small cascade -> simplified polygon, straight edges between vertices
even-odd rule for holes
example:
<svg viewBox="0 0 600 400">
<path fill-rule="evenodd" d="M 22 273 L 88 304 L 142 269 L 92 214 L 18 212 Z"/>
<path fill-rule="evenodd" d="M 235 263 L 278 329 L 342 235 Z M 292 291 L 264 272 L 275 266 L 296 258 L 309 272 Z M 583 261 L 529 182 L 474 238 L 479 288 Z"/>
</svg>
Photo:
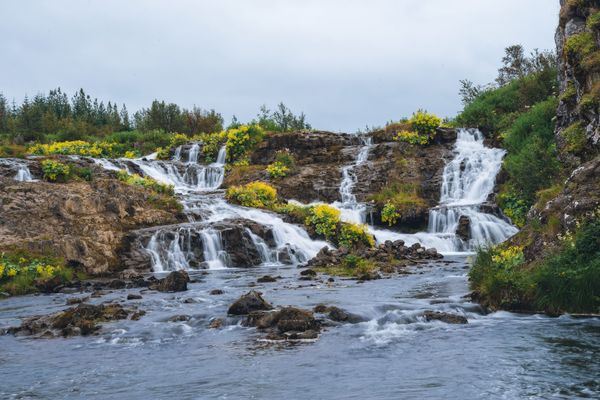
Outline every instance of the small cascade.
<svg viewBox="0 0 600 400">
<path fill-rule="evenodd" d="M 136 173 L 151 177 L 160 182 L 173 185 L 183 205 L 190 223 L 182 225 L 165 227 L 154 232 L 147 241 L 144 247 L 150 256 L 154 271 L 159 272 L 163 271 L 226 268 L 239 266 L 227 251 L 233 246 L 240 246 L 242 243 L 224 243 L 221 231 L 233 222 L 244 224 L 243 220 L 259 224 L 269 229 L 273 237 L 267 241 L 247 228 L 243 229 L 243 239 L 257 261 L 241 266 L 284 264 L 296 264 L 308 261 L 324 247 L 329 245 L 325 242 L 312 240 L 303 228 L 285 222 L 274 214 L 260 210 L 236 206 L 226 202 L 222 191 L 218 190 L 223 182 L 226 158 L 226 146 L 221 147 L 215 162 L 208 165 L 202 165 L 198 163 L 201 146 L 197 144 L 191 144 L 187 158 L 182 146 L 177 148 L 171 160 L 151 160 L 146 157 L 133 160 L 126 159 L 110 160 L 96 159 L 96 163 L 109 170 L 126 170 L 130 173 Z"/>
<path fill-rule="evenodd" d="M 0 159 L 0 166 L 5 167 L 9 173 L 14 174 L 13 176 L 14 180 L 22 182 L 31 182 L 35 180 L 28 167 L 27 161 L 19 159 Z"/>
<path fill-rule="evenodd" d="M 365 163 L 368 159 L 369 150 L 372 146 L 372 139 L 368 136 L 361 136 L 362 144 L 354 164 L 349 165 L 342 168 L 342 179 L 340 189 L 341 202 L 336 202 L 332 205 L 340 210 L 342 220 L 355 223 L 364 223 L 366 215 L 366 204 L 357 202 L 357 197 L 353 194 L 353 190 L 357 182 L 356 168 Z"/>
<path fill-rule="evenodd" d="M 484 138 L 480 131 L 471 129 L 460 129 L 458 133 L 454 151 L 455 157 L 444 167 L 439 206 L 430 210 L 428 231 L 414 234 L 404 234 L 388 230 L 369 227 L 379 243 L 388 240 L 403 240 L 409 245 L 416 243 L 447 253 L 471 251 L 477 246 L 489 243 L 500 243 L 515 234 L 518 230 L 503 218 L 487 213 L 481 209 L 494 189 L 496 176 L 500 170 L 505 150 L 486 147 L 483 142 Z M 365 140 L 354 164 L 342 168 L 343 177 L 340 190 L 343 200 L 332 205 L 340 209 L 342 218 L 349 222 L 362 223 L 366 221 L 366 205 L 357 202 L 352 190 L 356 184 L 356 177 L 353 173 L 355 167 L 367 161 L 371 142 Z M 468 238 L 458 236 L 457 232 L 461 218 L 468 223 Z"/>
<path fill-rule="evenodd" d="M 14 178 L 15 180 L 23 182 L 29 182 L 34 181 L 34 179 L 27 165 L 23 164 L 19 166 L 17 173 Z"/>
</svg>

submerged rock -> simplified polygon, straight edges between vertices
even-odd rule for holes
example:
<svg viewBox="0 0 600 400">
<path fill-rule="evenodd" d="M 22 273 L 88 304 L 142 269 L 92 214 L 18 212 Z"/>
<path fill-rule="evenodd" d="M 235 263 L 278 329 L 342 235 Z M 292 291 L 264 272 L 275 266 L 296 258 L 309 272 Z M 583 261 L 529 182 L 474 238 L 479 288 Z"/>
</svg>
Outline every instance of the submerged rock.
<svg viewBox="0 0 600 400">
<path fill-rule="evenodd" d="M 431 321 L 435 320 L 443 322 L 450 324 L 467 324 L 468 322 L 466 317 L 460 315 L 434 311 L 426 311 L 422 314 L 427 321 Z"/>
<path fill-rule="evenodd" d="M 319 321 L 315 319 L 312 312 L 294 307 L 286 307 L 272 312 L 259 311 L 253 312 L 245 319 L 244 324 L 247 326 L 254 326 L 261 330 L 268 330 L 267 339 L 274 340 L 299 339 L 313 339 L 317 337 L 321 327 Z"/>
<path fill-rule="evenodd" d="M 257 279 L 257 283 L 270 283 L 278 281 L 276 280 L 278 279 L 269 275 L 266 275 Z"/>
<path fill-rule="evenodd" d="M 251 291 L 246 294 L 242 296 L 231 305 L 228 310 L 228 314 L 235 315 L 246 315 L 254 311 L 269 310 L 273 309 L 272 305 L 271 305 L 263 299 L 260 292 Z"/>
<path fill-rule="evenodd" d="M 75 307 L 59 312 L 43 316 L 36 316 L 25 319 L 19 327 L 9 328 L 8 333 L 16 335 L 23 335 L 47 338 L 75 336 L 80 335 L 88 335 L 96 333 L 101 327 L 100 323 L 110 321 L 127 319 L 130 315 L 133 320 L 134 314 L 143 312 L 132 309 L 127 309 L 118 304 L 108 304 L 94 305 L 82 303 Z"/>
</svg>

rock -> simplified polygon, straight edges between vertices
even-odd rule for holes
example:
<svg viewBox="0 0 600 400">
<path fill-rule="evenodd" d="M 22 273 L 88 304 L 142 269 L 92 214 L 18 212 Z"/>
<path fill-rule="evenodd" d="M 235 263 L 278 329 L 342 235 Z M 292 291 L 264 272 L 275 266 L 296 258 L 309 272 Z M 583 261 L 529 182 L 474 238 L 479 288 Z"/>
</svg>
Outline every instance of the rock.
<svg viewBox="0 0 600 400">
<path fill-rule="evenodd" d="M 426 311 L 423 315 L 426 321 L 430 321 L 435 320 L 444 322 L 450 324 L 467 324 L 468 320 L 464 316 L 453 314 L 443 312 L 431 311 Z"/>
<path fill-rule="evenodd" d="M 9 329 L 9 333 L 49 338 L 63 336 L 88 335 L 92 334 L 100 329 L 100 323 L 110 321 L 126 319 L 130 315 L 134 313 L 134 310 L 126 309 L 118 304 L 108 304 L 94 305 L 82 303 L 75 307 L 56 313 L 44 316 L 37 316 L 25 319 L 19 327 Z"/>
<path fill-rule="evenodd" d="M 279 310 L 271 312 L 255 311 L 248 316 L 244 322 L 245 326 L 254 326 L 262 330 L 270 330 L 273 335 L 280 339 L 282 334 L 289 333 L 298 333 L 310 331 L 317 332 L 320 330 L 320 323 L 314 317 L 312 312 L 293 307 L 285 307 Z"/>
<path fill-rule="evenodd" d="M 192 318 L 188 315 L 176 315 L 169 318 L 168 322 L 186 322 L 190 320 Z"/>
<path fill-rule="evenodd" d="M 307 270 L 302 270 L 300 273 L 301 276 L 306 276 L 313 277 L 317 276 L 317 274 L 314 270 L 310 269 L 305 269 Z"/>
<path fill-rule="evenodd" d="M 150 287 L 161 292 L 178 292 L 187 290 L 187 284 L 189 281 L 189 276 L 186 271 L 173 271 L 165 278 L 159 280 Z"/>
<path fill-rule="evenodd" d="M 471 222 L 468 216 L 461 215 L 458 221 L 458 225 L 456 231 L 456 235 L 461 239 L 464 241 L 468 241 L 471 238 L 470 225 Z"/>
<path fill-rule="evenodd" d="M 127 300 L 139 300 L 143 298 L 142 295 L 138 294 L 135 294 L 131 293 L 127 295 Z"/>
<path fill-rule="evenodd" d="M 126 282 L 120 279 L 113 279 L 115 280 L 111 280 L 107 286 L 108 288 L 113 289 L 122 289 L 126 287 L 127 286 Z"/>
<path fill-rule="evenodd" d="M 217 318 L 211 321 L 209 325 L 209 328 L 214 329 L 218 329 L 222 327 L 224 323 L 225 322 L 221 319 Z"/>
<path fill-rule="evenodd" d="M 274 308 L 262 298 L 261 293 L 255 291 L 251 291 L 246 294 L 242 296 L 231 305 L 228 310 L 228 314 L 235 315 L 246 315 L 253 311 L 270 310 Z"/>
<path fill-rule="evenodd" d="M 262 277 L 257 279 L 257 283 L 269 283 L 276 282 L 277 280 L 277 279 L 269 275 L 266 275 Z"/>
<path fill-rule="evenodd" d="M 79 298 L 77 297 L 71 297 L 73 298 L 68 298 L 66 301 L 66 305 L 74 305 L 82 303 L 88 300 L 90 298 L 88 297 Z"/>
<path fill-rule="evenodd" d="M 58 276 L 53 277 L 48 279 L 36 279 L 34 283 L 35 287 L 42 293 L 54 293 L 59 291 L 63 286 L 63 282 L 62 278 Z"/>
<path fill-rule="evenodd" d="M 220 289 L 214 289 L 209 292 L 210 295 L 220 295 L 224 294 L 224 291 Z"/>
</svg>

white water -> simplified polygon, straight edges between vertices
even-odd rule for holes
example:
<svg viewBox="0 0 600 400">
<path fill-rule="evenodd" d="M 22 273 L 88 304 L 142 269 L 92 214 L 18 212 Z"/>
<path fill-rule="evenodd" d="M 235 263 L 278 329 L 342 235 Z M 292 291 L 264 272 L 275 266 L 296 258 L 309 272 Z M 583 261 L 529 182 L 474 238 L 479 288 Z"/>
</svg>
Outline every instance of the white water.
<svg viewBox="0 0 600 400">
<path fill-rule="evenodd" d="M 516 233 L 517 229 L 509 223 L 494 215 L 483 212 L 481 206 L 493 191 L 496 176 L 500 170 L 505 151 L 484 146 L 482 133 L 477 130 L 460 129 L 458 133 L 454 151 L 455 157 L 444 167 L 439 206 L 430 210 L 428 231 L 414 234 L 404 234 L 387 230 L 368 227 L 379 243 L 389 240 L 404 240 L 408 245 L 418 243 L 426 247 L 432 247 L 443 253 L 471 252 L 476 246 L 491 243 L 500 243 Z M 332 204 L 341 210 L 343 219 L 349 222 L 366 223 L 366 206 L 357 202 L 352 190 L 357 182 L 353 169 L 367 160 L 371 143 L 366 141 L 358 154 L 356 163 L 342 169 L 343 180 L 340 189 L 342 202 Z M 461 216 L 467 216 L 470 221 L 470 239 L 466 241 L 460 239 L 455 233 Z"/>
<path fill-rule="evenodd" d="M 22 182 L 31 182 L 36 181 L 29 170 L 27 162 L 22 160 L 16 159 L 0 159 L 0 163 L 7 166 L 10 170 L 15 171 L 14 180 Z"/>
<path fill-rule="evenodd" d="M 175 152 L 173 159 L 169 161 L 149 160 L 145 158 L 133 160 L 120 159 L 115 161 L 95 160 L 98 164 L 109 170 L 125 169 L 131 173 L 138 170 L 160 182 L 173 185 L 192 223 L 175 228 L 169 227 L 155 231 L 146 248 L 151 257 L 154 271 L 158 272 L 206 267 L 214 270 L 233 266 L 223 248 L 221 236 L 211 225 L 229 219 L 247 219 L 271 228 L 276 246 L 272 249 L 258 236 L 247 229 L 245 233 L 257 250 L 263 263 L 268 264 L 278 263 L 280 252 L 286 252 L 294 264 L 305 262 L 316 255 L 321 248 L 329 245 L 325 242 L 312 240 L 301 227 L 287 223 L 274 214 L 260 210 L 231 205 L 225 201 L 222 191 L 218 190 L 223 181 L 226 156 L 226 147 L 221 147 L 216 162 L 206 166 L 197 163 L 200 146 L 194 143 L 191 148 L 186 163 L 181 162 L 182 153 L 180 146 Z M 202 246 L 203 260 L 196 260 L 196 248 Z M 201 220 L 195 223 L 197 216 Z"/>
<path fill-rule="evenodd" d="M 361 137 L 362 145 L 357 156 L 355 163 L 342 168 L 342 180 L 340 186 L 340 190 L 341 202 L 334 202 L 332 205 L 340 210 L 342 220 L 347 222 L 358 223 L 364 223 L 366 219 L 366 204 L 357 202 L 357 197 L 353 194 L 354 187 L 356 186 L 358 179 L 355 171 L 357 167 L 367 162 L 369 151 L 372 146 L 372 141 L 371 137 Z"/>
</svg>

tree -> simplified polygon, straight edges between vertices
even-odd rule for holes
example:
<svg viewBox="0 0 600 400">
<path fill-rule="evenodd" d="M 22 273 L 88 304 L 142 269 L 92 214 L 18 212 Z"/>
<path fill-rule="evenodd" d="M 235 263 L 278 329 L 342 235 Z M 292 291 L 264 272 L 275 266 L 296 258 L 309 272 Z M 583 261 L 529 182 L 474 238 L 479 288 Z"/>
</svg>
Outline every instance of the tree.
<svg viewBox="0 0 600 400">
<path fill-rule="evenodd" d="M 499 85 L 503 86 L 511 82 L 512 80 L 524 77 L 528 72 L 528 61 L 525 55 L 523 46 L 519 44 L 510 46 L 505 49 L 505 55 L 502 59 L 503 66 L 498 70 L 499 74 L 496 80 Z"/>
</svg>

